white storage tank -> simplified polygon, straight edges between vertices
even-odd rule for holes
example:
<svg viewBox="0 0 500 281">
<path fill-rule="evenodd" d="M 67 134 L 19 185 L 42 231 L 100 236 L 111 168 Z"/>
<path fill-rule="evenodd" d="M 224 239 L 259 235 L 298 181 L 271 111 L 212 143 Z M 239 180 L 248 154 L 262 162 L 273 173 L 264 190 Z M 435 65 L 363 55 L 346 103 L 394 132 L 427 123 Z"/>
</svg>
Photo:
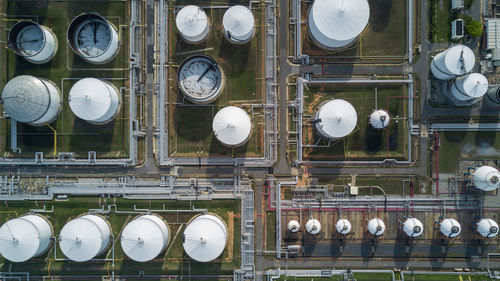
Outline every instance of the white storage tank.
<svg viewBox="0 0 500 281">
<path fill-rule="evenodd" d="M 0 227 L 0 254 L 6 259 L 12 262 L 25 262 L 46 252 L 51 244 L 51 239 L 53 236 L 53 230 L 49 221 L 45 218 L 36 214 L 29 214 L 8 221 Z"/>
<path fill-rule="evenodd" d="M 357 122 L 357 113 L 353 106 L 347 101 L 340 99 L 333 99 L 321 105 L 315 116 L 314 124 L 319 133 L 324 137 L 330 139 L 340 139 L 352 133 L 356 126 Z"/>
<path fill-rule="evenodd" d="M 96 13 L 83 13 L 72 20 L 67 31 L 67 37 L 68 43 L 73 51 L 88 63 L 97 64 L 104 64 L 112 60 L 118 53 L 120 45 L 117 28 L 109 21 L 107 19 Z"/>
<path fill-rule="evenodd" d="M 18 55 L 23 57 L 28 61 L 35 64 L 42 64 L 51 60 L 55 55 L 58 49 L 58 41 L 56 35 L 47 27 L 28 20 L 18 22 L 12 26 L 8 34 L 7 40 L 8 42 L 8 47 Z"/>
<path fill-rule="evenodd" d="M 473 182 L 476 188 L 485 191 L 492 191 L 499 188 L 500 182 L 500 172 L 496 168 L 489 166 L 484 165 L 476 169 L 473 175 Z"/>
<path fill-rule="evenodd" d="M 488 89 L 488 81 L 484 75 L 477 73 L 473 73 L 462 77 L 457 78 L 453 83 L 451 87 L 451 93 L 452 97 L 460 102 L 475 102 L 482 98 L 486 93 Z"/>
<path fill-rule="evenodd" d="M 208 35 L 210 28 L 210 23 L 208 18 L 206 14 L 203 9 L 197 6 L 189 5 L 184 7 L 177 13 L 176 20 L 176 24 L 177 28 L 183 39 L 189 43 L 195 44 L 200 42 L 204 40 Z"/>
<path fill-rule="evenodd" d="M 84 78 L 75 83 L 70 90 L 68 99 L 71 110 L 77 117 L 93 124 L 104 124 L 113 120 L 118 113 L 121 103 L 119 91 L 113 84 L 104 80 L 93 78 Z"/>
<path fill-rule="evenodd" d="M 459 235 L 461 231 L 461 227 L 460 225 L 455 219 L 451 218 L 444 218 L 440 223 L 440 232 L 445 236 L 449 238 L 453 238 L 458 236 Z"/>
<path fill-rule="evenodd" d="M 403 230 L 405 234 L 411 238 L 416 238 L 422 235 L 423 233 L 423 225 L 421 221 L 415 218 L 408 218 L 403 224 Z"/>
<path fill-rule="evenodd" d="M 138 262 L 146 262 L 156 258 L 159 254 L 165 250 L 169 240 L 169 229 L 167 224 L 161 217 L 154 215 L 141 215 L 127 224 L 123 230 L 121 236 L 121 246 L 125 254 L 131 259 Z"/>
<path fill-rule="evenodd" d="M 253 36 L 255 32 L 255 22 L 254 17 L 250 9 L 246 7 L 239 5 L 230 7 L 224 14 L 223 19 L 223 33 L 226 38 L 231 42 L 236 44 L 240 44 L 248 42 Z"/>
<path fill-rule="evenodd" d="M 321 226 L 320 222 L 316 219 L 309 219 L 306 224 L 306 229 L 308 233 L 314 235 L 318 234 L 321 230 Z"/>
<path fill-rule="evenodd" d="M 233 106 L 227 106 L 217 112 L 213 120 L 212 126 L 215 137 L 224 145 L 232 147 L 236 147 L 244 145 L 248 140 L 252 131 L 252 125 L 250 117 L 243 109 Z"/>
<path fill-rule="evenodd" d="M 224 82 L 222 70 L 215 60 L 209 56 L 201 55 L 194 55 L 184 60 L 179 67 L 177 74 L 177 79 L 179 87 L 187 99 L 194 103 L 201 104 L 211 103 L 216 100 L 218 96 L 222 93 Z"/>
<path fill-rule="evenodd" d="M 379 129 L 378 130 L 386 128 L 389 125 L 390 119 L 388 112 L 384 110 L 375 110 L 370 114 L 369 121 L 370 125 L 375 129 Z"/>
<path fill-rule="evenodd" d="M 368 24 L 370 13 L 370 8 L 367 0 L 315 0 L 312 5 L 309 11 L 308 22 L 309 32 L 313 40 L 323 47 L 329 49 L 335 49 L 345 47 L 355 43 Z"/>
<path fill-rule="evenodd" d="M 300 223 L 296 220 L 293 220 L 289 221 L 289 222 L 287 226 L 288 231 L 292 232 L 293 233 L 297 233 L 299 231 L 300 227 Z"/>
<path fill-rule="evenodd" d="M 431 71 L 434 76 L 438 79 L 443 80 L 449 80 L 454 78 L 458 76 L 464 75 L 470 72 L 474 66 L 475 62 L 475 56 L 473 52 L 469 47 L 462 45 L 454 45 L 448 49 L 436 55 L 433 59 L 431 65 Z"/>
<path fill-rule="evenodd" d="M 83 215 L 66 223 L 61 230 L 59 237 L 59 245 L 61 250 L 66 257 L 73 261 L 82 262 L 88 261 L 105 252 L 110 242 L 111 228 L 108 222 L 100 216 L 96 215 Z"/>
<path fill-rule="evenodd" d="M 486 238 L 492 238 L 498 235 L 499 229 L 499 227 L 497 223 L 491 219 L 487 218 L 482 218 L 477 224 L 477 232 L 482 236 Z"/>
<path fill-rule="evenodd" d="M 200 215 L 191 220 L 184 231 L 183 238 L 182 238 L 184 250 L 190 258 L 199 262 L 208 262 L 213 260 L 220 256 L 223 252 L 227 242 L 227 228 L 222 219 L 217 216 L 210 214 Z"/>
<path fill-rule="evenodd" d="M 377 218 L 372 218 L 368 223 L 367 230 L 368 228 L 369 233 L 376 237 L 379 236 L 383 235 L 384 232 L 386 227 L 384 222 L 381 219 Z"/>
<path fill-rule="evenodd" d="M 46 125 L 54 121 L 57 117 L 62 107 L 62 100 L 60 91 L 55 84 L 48 80 L 28 75 L 21 75 L 13 78 L 6 84 L 2 92 L 2 103 L 5 114 L 18 122 L 25 123 L 36 126 Z"/>
<path fill-rule="evenodd" d="M 337 221 L 336 225 L 336 229 L 340 234 L 345 235 L 349 234 L 352 228 L 352 226 L 350 222 L 346 219 L 341 219 Z"/>
</svg>

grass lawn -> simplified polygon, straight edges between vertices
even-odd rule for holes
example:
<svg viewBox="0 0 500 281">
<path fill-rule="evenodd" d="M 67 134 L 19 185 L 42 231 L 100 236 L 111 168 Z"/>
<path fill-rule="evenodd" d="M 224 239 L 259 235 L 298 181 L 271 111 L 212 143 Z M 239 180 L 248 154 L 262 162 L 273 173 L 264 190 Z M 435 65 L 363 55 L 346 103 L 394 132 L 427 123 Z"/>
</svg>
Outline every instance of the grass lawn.
<svg viewBox="0 0 500 281">
<path fill-rule="evenodd" d="M 450 0 L 430 0 L 430 14 L 429 21 L 430 19 L 429 32 L 429 41 L 436 43 L 446 43 L 450 40 L 451 32 L 450 18 L 451 14 L 450 13 L 451 5 Z"/>
<path fill-rule="evenodd" d="M 266 250 L 271 251 L 276 249 L 276 212 L 272 211 L 267 211 L 266 214 L 266 232 L 265 230 L 266 236 Z"/>
<path fill-rule="evenodd" d="M 283 281 L 340 281 L 344 280 L 343 277 L 339 276 L 323 277 L 301 277 L 287 276 L 283 276 L 276 280 Z"/>
<path fill-rule="evenodd" d="M 415 275 L 405 274 L 405 280 L 414 281 L 462 281 L 460 280 L 467 281 L 486 281 L 493 280 L 486 276 L 466 275 L 460 275 L 462 276 L 456 275 Z"/>
</svg>

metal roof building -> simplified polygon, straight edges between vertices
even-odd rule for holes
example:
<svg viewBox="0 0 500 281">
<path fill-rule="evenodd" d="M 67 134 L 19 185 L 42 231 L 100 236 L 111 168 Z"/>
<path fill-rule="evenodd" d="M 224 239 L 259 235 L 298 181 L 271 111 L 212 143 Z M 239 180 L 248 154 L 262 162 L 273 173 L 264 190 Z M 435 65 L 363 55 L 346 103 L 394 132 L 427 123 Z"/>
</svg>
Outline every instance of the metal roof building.
<svg viewBox="0 0 500 281">
<path fill-rule="evenodd" d="M 35 64 L 41 64 L 50 61 L 55 55 L 58 49 L 58 41 L 56 35 L 48 27 L 41 25 L 29 20 L 20 21 L 13 25 L 10 30 L 7 37 L 8 47 L 18 55 L 22 56 L 28 61 Z"/>
<path fill-rule="evenodd" d="M 330 139 L 337 139 L 342 138 L 350 134 L 355 129 L 357 122 L 357 113 L 353 106 L 347 101 L 340 99 L 335 99 L 329 101 L 322 105 L 320 107 L 315 116 L 315 120 L 313 121 L 318 132 L 323 136 Z"/>
<path fill-rule="evenodd" d="M 223 33 L 226 38 L 231 42 L 237 44 L 245 43 L 249 41 L 253 36 L 255 32 L 255 22 L 254 17 L 250 9 L 246 7 L 239 5 L 230 7 L 224 14 L 223 19 Z"/>
<path fill-rule="evenodd" d="M 252 127 L 250 116 L 241 108 L 233 106 L 228 106 L 217 112 L 213 120 L 212 126 L 215 137 L 224 145 L 234 147 L 240 146 L 246 143 L 251 135 Z"/>
<path fill-rule="evenodd" d="M 210 25 L 209 20 L 206 14 L 203 9 L 197 6 L 189 5 L 184 7 L 177 13 L 176 20 L 176 25 L 179 32 L 184 40 L 190 43 L 198 43 L 204 40 L 208 35 L 210 29 Z"/>
<path fill-rule="evenodd" d="M 227 228 L 224 222 L 217 216 L 210 214 L 200 215 L 190 221 L 184 231 L 183 238 L 183 244 L 184 250 L 189 257 L 199 262 L 208 262 L 213 260 L 220 256 L 224 250 L 227 242 Z"/>
</svg>

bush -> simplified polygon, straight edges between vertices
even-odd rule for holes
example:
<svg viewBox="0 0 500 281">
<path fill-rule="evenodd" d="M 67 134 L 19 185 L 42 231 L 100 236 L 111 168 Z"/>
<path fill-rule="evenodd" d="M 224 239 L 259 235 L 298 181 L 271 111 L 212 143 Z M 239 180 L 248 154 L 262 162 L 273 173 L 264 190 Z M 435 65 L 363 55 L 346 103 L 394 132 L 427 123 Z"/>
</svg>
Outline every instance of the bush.
<svg viewBox="0 0 500 281">
<path fill-rule="evenodd" d="M 470 20 L 466 25 L 465 27 L 468 34 L 473 37 L 478 37 L 482 35 L 483 31 L 483 26 L 481 22 L 474 20 Z"/>
</svg>

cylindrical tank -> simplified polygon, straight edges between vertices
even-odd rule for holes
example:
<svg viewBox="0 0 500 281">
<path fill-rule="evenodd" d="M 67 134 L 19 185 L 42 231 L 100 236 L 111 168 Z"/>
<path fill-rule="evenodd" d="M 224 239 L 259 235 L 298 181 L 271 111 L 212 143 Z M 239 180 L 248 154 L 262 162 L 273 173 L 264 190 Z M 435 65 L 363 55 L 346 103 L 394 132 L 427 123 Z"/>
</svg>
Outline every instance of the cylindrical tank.
<svg viewBox="0 0 500 281">
<path fill-rule="evenodd" d="M 112 60 L 118 53 L 120 45 L 117 28 L 109 21 L 107 19 L 96 13 L 83 13 L 76 17 L 72 20 L 67 31 L 67 37 L 68 43 L 73 51 L 88 63 L 97 64 L 104 64 Z"/>
<path fill-rule="evenodd" d="M 248 140 L 251 134 L 252 129 L 252 125 L 250 117 L 243 109 L 233 106 L 227 106 L 217 112 L 213 120 L 213 131 L 216 138 L 224 145 L 232 147 L 236 147 L 244 145 Z"/>
<path fill-rule="evenodd" d="M 486 238 L 492 238 L 498 235 L 499 229 L 499 227 L 497 223 L 491 219 L 487 218 L 482 218 L 477 224 L 477 232 L 482 236 Z"/>
<path fill-rule="evenodd" d="M 476 72 L 471 74 L 457 78 L 453 83 L 451 87 L 451 93 L 454 99 L 456 99 L 462 102 L 467 102 L 476 100 L 482 98 L 486 93 L 488 89 L 488 82 L 485 76 Z"/>
<path fill-rule="evenodd" d="M 461 227 L 459 223 L 454 219 L 450 218 L 446 218 L 440 222 L 440 232 L 445 236 L 449 238 L 453 238 L 458 236 L 459 235 L 461 231 Z"/>
<path fill-rule="evenodd" d="M 213 260 L 220 256 L 224 250 L 227 242 L 227 228 L 222 219 L 217 216 L 210 214 L 200 215 L 191 220 L 184 231 L 183 238 L 182 238 L 184 250 L 190 258 L 199 262 L 208 262 Z"/>
<path fill-rule="evenodd" d="M 357 122 L 357 113 L 353 106 L 347 101 L 340 99 L 335 99 L 327 102 L 320 106 L 318 111 L 316 113 L 314 123 L 317 130 L 324 137 L 330 139 L 340 139 L 350 134 L 355 129 Z"/>
<path fill-rule="evenodd" d="M 189 5 L 182 8 L 178 13 L 176 17 L 176 25 L 179 32 L 183 39 L 189 43 L 198 43 L 204 40 L 208 35 L 210 28 L 210 23 L 208 18 L 206 14 L 203 9 L 197 6 Z"/>
<path fill-rule="evenodd" d="M 341 219 L 337 221 L 336 225 L 336 229 L 340 234 L 345 235 L 349 234 L 351 230 L 352 226 L 350 222 L 346 219 Z"/>
<path fill-rule="evenodd" d="M 500 86 L 498 85 L 492 86 L 490 85 L 486 94 L 483 98 L 483 101 L 486 106 L 496 108 L 500 107 Z"/>
<path fill-rule="evenodd" d="M 93 78 L 84 78 L 75 83 L 72 87 L 69 93 L 69 104 L 72 111 L 77 117 L 93 124 L 104 124 L 110 122 L 117 114 L 121 105 L 121 101 L 118 89 L 112 84 L 104 80 Z"/>
<path fill-rule="evenodd" d="M 47 27 L 28 20 L 18 22 L 12 26 L 8 34 L 7 40 L 8 42 L 8 47 L 18 55 L 22 56 L 28 61 L 35 64 L 41 64 L 50 61 L 55 55 L 58 49 L 58 43 L 56 35 Z"/>
<path fill-rule="evenodd" d="M 246 7 L 239 5 L 230 7 L 224 14 L 223 19 L 223 33 L 226 38 L 231 42 L 237 44 L 245 43 L 249 41 L 253 37 L 254 33 L 254 17 L 250 9 Z"/>
<path fill-rule="evenodd" d="M 61 230 L 59 237 L 59 245 L 63 254 L 71 260 L 79 262 L 83 262 L 88 261 L 105 252 L 110 242 L 111 228 L 108 222 L 100 216 L 96 215 L 83 215 L 66 223 Z"/>
<path fill-rule="evenodd" d="M 485 191 L 492 191 L 498 188 L 500 184 L 500 172 L 496 168 L 489 166 L 484 165 L 476 169 L 473 175 L 473 182 L 476 188 Z"/>
<path fill-rule="evenodd" d="M 201 104 L 206 104 L 215 101 L 222 92 L 224 82 L 224 78 L 222 70 L 216 61 L 211 57 L 203 55 L 194 55 L 184 60 L 179 67 L 177 74 L 177 79 L 179 87 L 186 98 L 194 103 Z"/>
<path fill-rule="evenodd" d="M 292 220 L 290 221 L 289 222 L 287 227 L 289 232 L 295 233 L 299 231 L 300 227 L 300 223 L 296 220 Z"/>
<path fill-rule="evenodd" d="M 309 219 L 306 224 L 306 229 L 308 233 L 314 235 L 318 234 L 321 230 L 321 226 L 320 222 L 316 219 Z"/>
<path fill-rule="evenodd" d="M 53 230 L 49 221 L 40 215 L 34 214 L 29 214 L 8 221 L 0 227 L 0 250 L 0 254 L 6 259 L 12 262 L 24 262 L 32 258 L 40 255 L 47 251 L 51 243 L 51 239 L 53 235 Z"/>
<path fill-rule="evenodd" d="M 27 75 L 21 75 L 13 78 L 7 83 L 2 92 L 2 100 L 3 108 L 7 116 L 19 122 L 37 126 L 45 125 L 52 122 L 57 118 L 62 106 L 62 100 L 60 91 L 56 85 L 49 80 Z"/>
<path fill-rule="evenodd" d="M 164 220 L 160 217 L 155 215 L 142 215 L 129 222 L 122 231 L 121 240 L 121 246 L 125 254 L 131 259 L 138 262 L 146 262 L 156 258 L 159 254 L 165 250 L 169 240 L 169 231 L 168 226 Z"/>
<path fill-rule="evenodd" d="M 386 227 L 384 222 L 381 219 L 377 218 L 372 218 L 368 223 L 367 230 L 374 236 L 379 236 L 383 235 L 384 232 Z"/>
<path fill-rule="evenodd" d="M 437 78 L 441 80 L 449 80 L 462 75 L 466 74 L 470 72 L 474 66 L 475 62 L 475 56 L 473 52 L 469 47 L 462 45 L 454 45 L 448 49 L 436 55 L 433 59 L 431 65 L 431 71 L 433 75 Z"/>
<path fill-rule="evenodd" d="M 370 15 L 370 8 L 367 0 L 315 0 L 309 10 L 308 21 L 309 32 L 313 40 L 321 46 L 328 49 L 336 49 L 348 46 L 356 42 L 360 35 L 366 27 L 368 23 Z"/>
<path fill-rule="evenodd" d="M 423 225 L 421 221 L 415 218 L 408 218 L 403 224 L 403 230 L 407 236 L 411 237 L 412 238 L 416 238 L 422 235 L 423 231 Z"/>
<path fill-rule="evenodd" d="M 375 129 L 383 129 L 387 127 L 389 125 L 390 119 L 388 112 L 384 110 L 374 110 L 371 114 L 369 118 L 369 122 L 371 126 Z"/>
</svg>

